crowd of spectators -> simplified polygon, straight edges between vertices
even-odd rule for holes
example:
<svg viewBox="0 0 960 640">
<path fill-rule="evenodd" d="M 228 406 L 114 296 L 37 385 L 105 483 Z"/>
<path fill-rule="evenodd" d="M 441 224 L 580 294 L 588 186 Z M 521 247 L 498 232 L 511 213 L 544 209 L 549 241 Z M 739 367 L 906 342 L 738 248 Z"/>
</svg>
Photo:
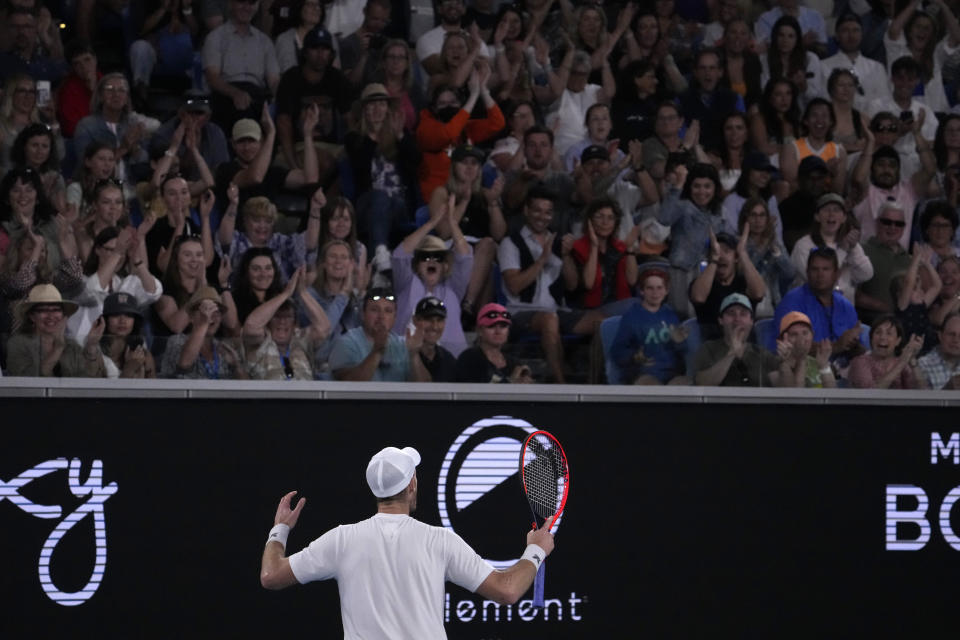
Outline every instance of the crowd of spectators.
<svg viewBox="0 0 960 640">
<path fill-rule="evenodd" d="M 953 389 L 960 378 L 960 0 L 754 0 L 617 2 L 449 0 L 413 4 L 408 0 L 1 0 L 0 21 L 0 361 L 4 375 L 381 381 L 560 382 L 579 379 L 599 361 L 610 383 Z"/>
</svg>

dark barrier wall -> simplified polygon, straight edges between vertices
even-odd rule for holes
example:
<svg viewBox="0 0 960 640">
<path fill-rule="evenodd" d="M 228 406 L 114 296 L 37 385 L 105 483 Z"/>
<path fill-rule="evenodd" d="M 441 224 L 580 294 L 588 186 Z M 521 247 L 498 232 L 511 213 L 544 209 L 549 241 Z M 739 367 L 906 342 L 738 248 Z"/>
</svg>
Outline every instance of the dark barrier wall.
<svg viewBox="0 0 960 640">
<path fill-rule="evenodd" d="M 527 424 L 553 431 L 566 447 L 571 465 L 571 494 L 547 568 L 548 621 L 524 603 L 500 608 L 452 586 L 448 589 L 447 630 L 452 639 L 526 638 L 549 631 L 554 637 L 699 637 L 730 633 L 738 637 L 916 637 L 918 629 L 940 629 L 954 637 L 957 621 L 960 515 L 953 505 L 960 494 L 960 444 L 951 410 L 921 407 L 621 404 L 165 400 L 144 398 L 131 400 L 3 399 L 4 444 L 0 452 L 0 523 L 7 559 L 2 576 L 4 603 L 0 625 L 4 637 L 225 637 L 342 637 L 335 583 L 314 583 L 274 594 L 258 586 L 260 554 L 279 498 L 286 490 L 299 489 L 309 500 L 287 548 L 297 551 L 333 525 L 367 518 L 375 508 L 363 478 L 369 456 L 386 444 L 416 446 L 424 457 L 419 470 L 419 518 L 434 525 L 445 521 L 490 560 L 509 560 L 520 555 L 531 519 L 515 475 L 478 462 L 493 453 L 514 457 Z M 489 482 L 481 497 L 457 507 L 457 489 L 477 467 Z"/>
</svg>

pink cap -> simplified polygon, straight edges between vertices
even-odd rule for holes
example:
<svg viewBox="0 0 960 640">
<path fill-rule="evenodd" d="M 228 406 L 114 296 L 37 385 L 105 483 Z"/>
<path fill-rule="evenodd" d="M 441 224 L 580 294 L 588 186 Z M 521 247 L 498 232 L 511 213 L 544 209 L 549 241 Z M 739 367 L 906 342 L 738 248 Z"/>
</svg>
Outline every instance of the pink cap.
<svg viewBox="0 0 960 640">
<path fill-rule="evenodd" d="M 511 315 L 504 306 L 496 303 L 488 303 L 481 308 L 477 314 L 476 325 L 483 327 L 490 326 L 500 322 L 504 322 L 508 325 L 512 324 Z"/>
</svg>

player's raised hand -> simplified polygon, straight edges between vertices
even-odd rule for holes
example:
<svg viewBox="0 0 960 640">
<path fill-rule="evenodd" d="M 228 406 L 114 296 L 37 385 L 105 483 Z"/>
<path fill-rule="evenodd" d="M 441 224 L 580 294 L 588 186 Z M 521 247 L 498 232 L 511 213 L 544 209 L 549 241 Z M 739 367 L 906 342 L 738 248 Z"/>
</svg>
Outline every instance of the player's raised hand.
<svg viewBox="0 0 960 640">
<path fill-rule="evenodd" d="M 291 491 L 281 498 L 276 514 L 274 524 L 285 524 L 292 529 L 296 524 L 300 514 L 305 504 L 306 499 L 302 497 L 299 499 L 295 507 L 291 509 L 292 498 L 298 491 Z"/>
</svg>

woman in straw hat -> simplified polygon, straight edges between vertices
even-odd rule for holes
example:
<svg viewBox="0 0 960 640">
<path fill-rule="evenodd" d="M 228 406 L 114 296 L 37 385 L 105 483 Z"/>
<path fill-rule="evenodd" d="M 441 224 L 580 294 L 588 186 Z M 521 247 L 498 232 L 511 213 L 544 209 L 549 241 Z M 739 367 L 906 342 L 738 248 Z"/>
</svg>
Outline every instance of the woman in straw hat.
<svg viewBox="0 0 960 640">
<path fill-rule="evenodd" d="M 185 309 L 190 319 L 190 332 L 177 334 L 168 339 L 161 363 L 161 377 L 169 378 L 226 380 L 246 377 L 238 355 L 231 345 L 217 337 L 223 316 L 229 311 L 223 300 L 213 287 L 205 285 L 196 291 L 187 304 Z"/>
<path fill-rule="evenodd" d="M 102 318 L 95 323 L 86 337 L 83 346 L 66 338 L 65 331 L 67 318 L 77 311 L 78 305 L 71 301 L 62 299 L 59 291 L 52 284 L 41 284 L 32 288 L 27 297 L 16 307 L 15 334 L 9 339 L 7 361 L 9 374 L 15 376 L 70 377 L 104 377 L 106 373 L 103 357 L 99 348 L 99 341 L 104 331 L 105 324 Z"/>
</svg>

